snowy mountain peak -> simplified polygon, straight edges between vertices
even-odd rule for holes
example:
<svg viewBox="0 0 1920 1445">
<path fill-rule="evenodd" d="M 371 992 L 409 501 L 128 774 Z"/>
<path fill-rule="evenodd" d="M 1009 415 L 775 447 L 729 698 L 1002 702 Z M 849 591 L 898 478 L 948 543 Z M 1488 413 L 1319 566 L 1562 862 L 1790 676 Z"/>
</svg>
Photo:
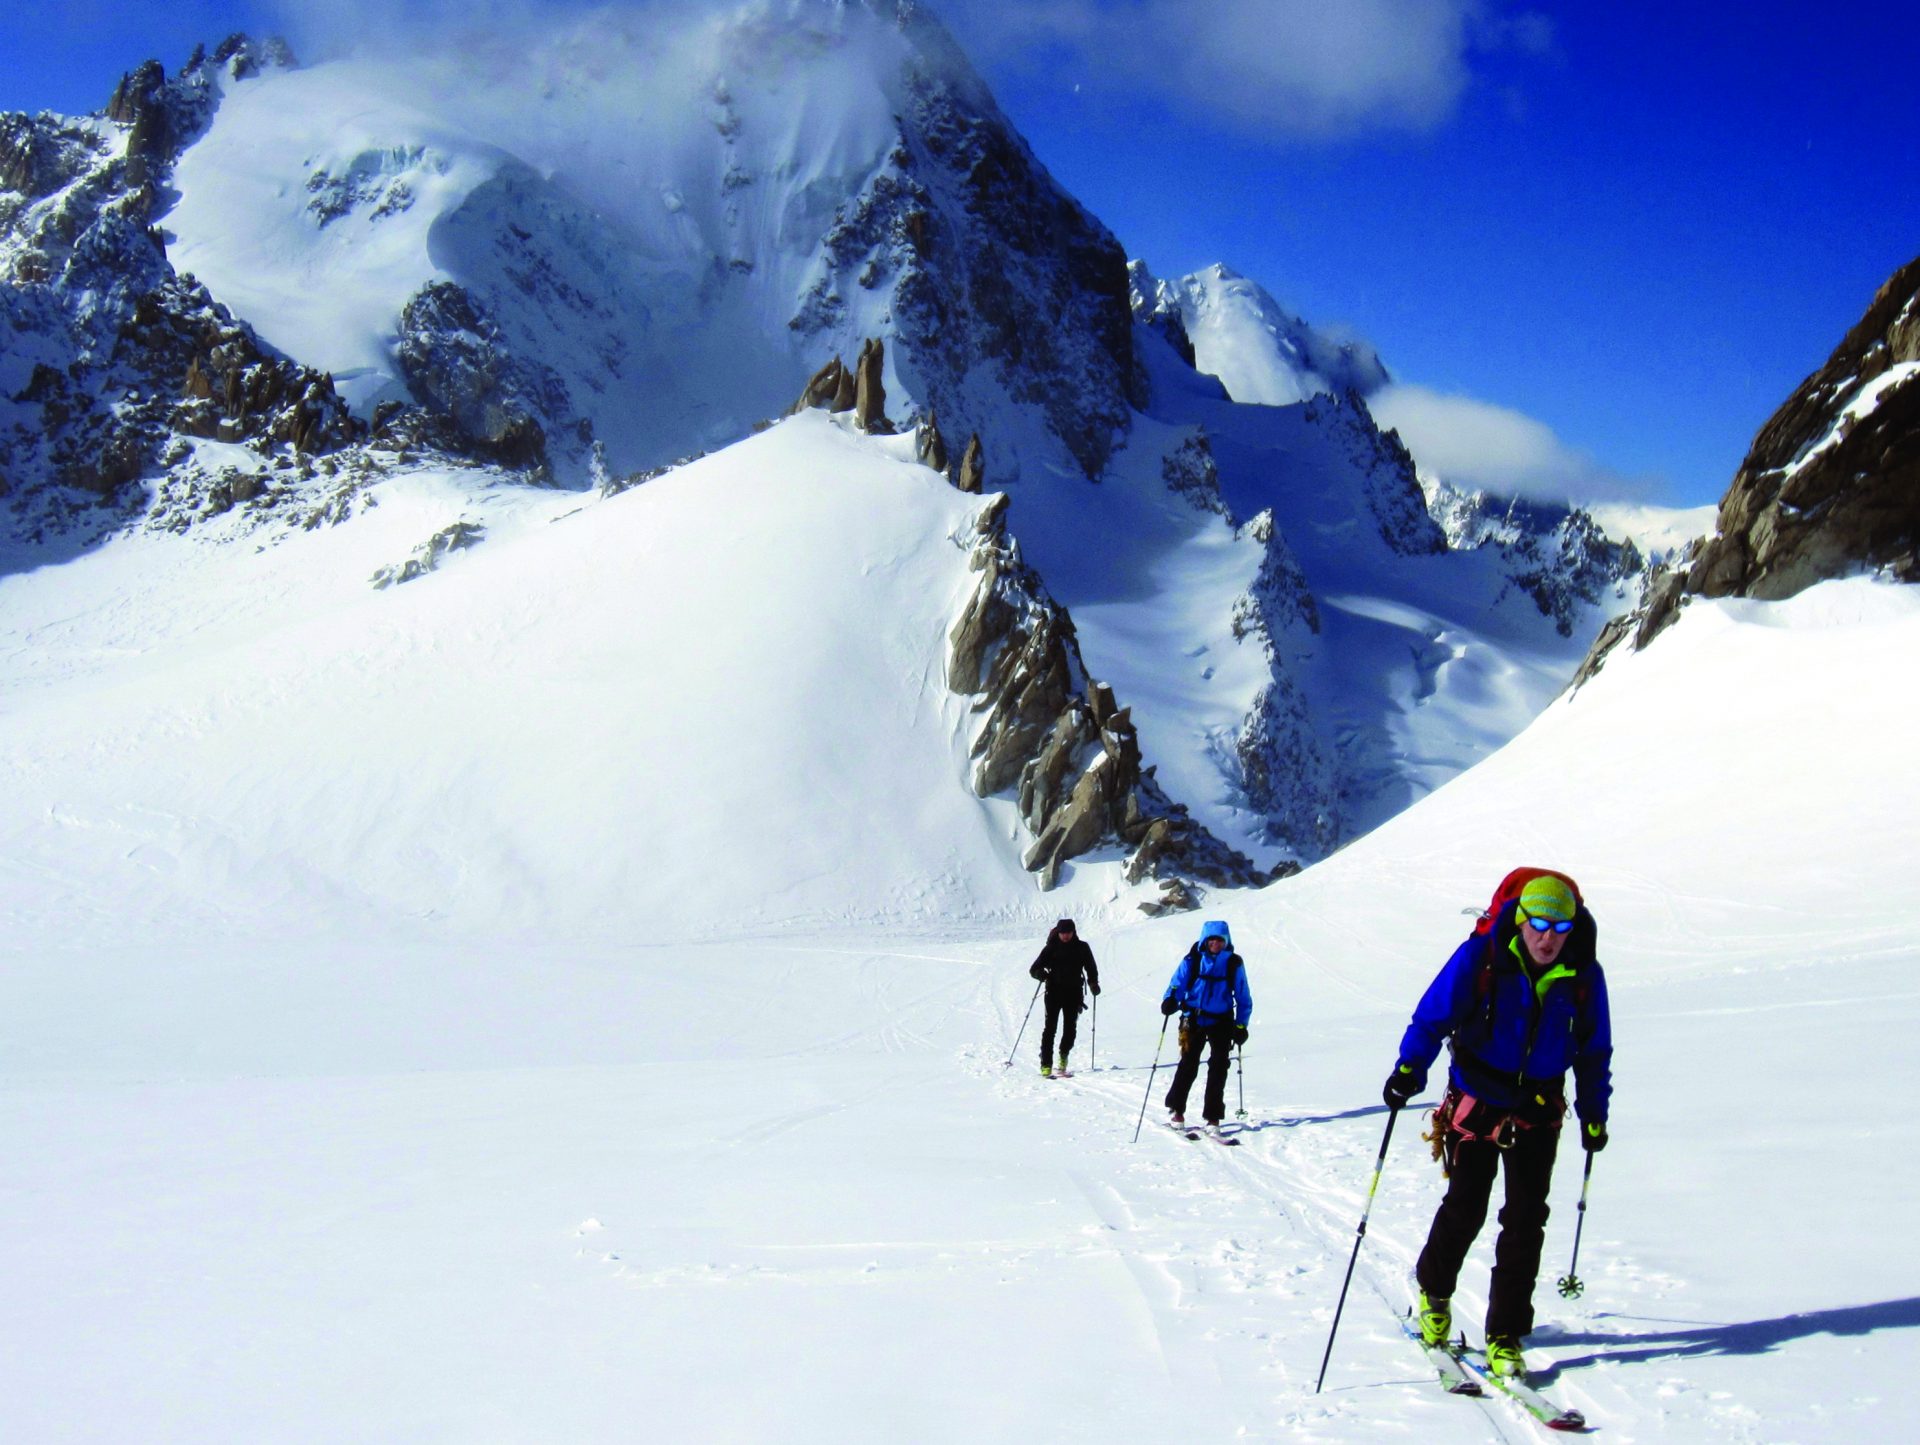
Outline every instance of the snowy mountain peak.
<svg viewBox="0 0 1920 1445">
<path fill-rule="evenodd" d="M 1136 319 L 1148 324 L 1174 317 L 1192 347 L 1191 363 L 1200 371 L 1217 377 L 1235 402 L 1286 406 L 1320 393 L 1366 395 L 1388 384 L 1390 377 L 1373 349 L 1361 340 L 1339 338 L 1315 328 L 1280 305 L 1259 285 L 1220 263 L 1171 282 L 1157 281 L 1141 261 L 1130 262 L 1131 299 Z"/>
</svg>

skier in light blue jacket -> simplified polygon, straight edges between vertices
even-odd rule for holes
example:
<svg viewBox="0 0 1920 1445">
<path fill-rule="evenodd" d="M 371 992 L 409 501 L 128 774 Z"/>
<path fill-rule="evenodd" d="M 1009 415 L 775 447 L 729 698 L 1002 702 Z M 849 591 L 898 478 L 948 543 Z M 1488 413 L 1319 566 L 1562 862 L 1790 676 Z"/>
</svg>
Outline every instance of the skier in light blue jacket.
<svg viewBox="0 0 1920 1445">
<path fill-rule="evenodd" d="M 1206 921 L 1196 942 L 1176 967 L 1160 1007 L 1164 1016 L 1182 1012 L 1179 1062 L 1165 1100 L 1172 1126 L 1184 1128 L 1188 1097 L 1199 1070 L 1201 1052 L 1211 1046 L 1202 1112 L 1210 1133 L 1217 1133 L 1225 1112 L 1224 1095 L 1232 1048 L 1247 1039 L 1252 1003 L 1244 963 L 1233 949 L 1228 925 L 1223 921 Z"/>
</svg>

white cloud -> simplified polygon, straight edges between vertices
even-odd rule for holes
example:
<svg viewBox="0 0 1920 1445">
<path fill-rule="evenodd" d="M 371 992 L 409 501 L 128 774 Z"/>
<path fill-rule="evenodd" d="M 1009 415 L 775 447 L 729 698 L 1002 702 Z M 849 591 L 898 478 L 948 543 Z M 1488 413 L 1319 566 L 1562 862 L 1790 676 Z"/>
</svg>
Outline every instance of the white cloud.
<svg viewBox="0 0 1920 1445">
<path fill-rule="evenodd" d="M 1581 502 L 1644 497 L 1659 489 L 1650 479 L 1631 479 L 1607 468 L 1585 453 L 1565 445 L 1549 426 L 1516 410 L 1462 395 L 1444 393 L 1416 385 L 1396 384 L 1368 397 L 1368 405 L 1381 427 L 1397 430 L 1421 469 L 1459 485 L 1544 500 Z"/>
<path fill-rule="evenodd" d="M 1235 128 L 1317 140 L 1376 130 L 1427 130 L 1448 119 L 1471 79 L 1471 56 L 1480 50 L 1511 49 L 1538 55 L 1551 47 L 1551 23 L 1534 12 L 1509 12 L 1499 0 L 1218 0 L 1034 0 L 1015 9 L 994 0 L 948 0 L 943 10 L 983 60 L 1004 65 L 1032 59 L 1058 72 L 1063 62 L 1097 88 L 1143 92 Z"/>
</svg>

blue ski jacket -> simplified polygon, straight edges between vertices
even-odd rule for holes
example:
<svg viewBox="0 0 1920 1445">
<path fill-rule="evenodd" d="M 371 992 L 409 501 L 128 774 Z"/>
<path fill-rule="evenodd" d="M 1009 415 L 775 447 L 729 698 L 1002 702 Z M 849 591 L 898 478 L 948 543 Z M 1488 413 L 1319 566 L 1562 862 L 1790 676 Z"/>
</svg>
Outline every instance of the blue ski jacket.
<svg viewBox="0 0 1920 1445">
<path fill-rule="evenodd" d="M 1245 1027 L 1250 1019 L 1252 1001 L 1243 962 L 1233 950 L 1229 929 L 1224 921 L 1205 922 L 1199 938 L 1177 965 L 1163 998 L 1173 998 L 1202 1028 L 1229 1022 Z M 1204 941 L 1215 935 L 1226 940 L 1227 948 L 1211 958 L 1203 950 Z"/>
<path fill-rule="evenodd" d="M 1489 933 L 1472 935 L 1458 947 L 1423 995 L 1399 1046 L 1399 1063 L 1412 1071 L 1421 1087 L 1443 1041 L 1451 1041 L 1450 1080 L 1465 1093 L 1501 1109 L 1524 1111 L 1548 1107 L 1557 1116 L 1568 1069 L 1575 1075 L 1577 1115 L 1583 1123 L 1605 1123 L 1611 1091 L 1611 1029 L 1605 975 L 1595 955 L 1598 928 L 1583 906 L 1555 963 L 1539 975 L 1519 937 L 1515 917 L 1517 902 L 1507 903 Z"/>
</svg>

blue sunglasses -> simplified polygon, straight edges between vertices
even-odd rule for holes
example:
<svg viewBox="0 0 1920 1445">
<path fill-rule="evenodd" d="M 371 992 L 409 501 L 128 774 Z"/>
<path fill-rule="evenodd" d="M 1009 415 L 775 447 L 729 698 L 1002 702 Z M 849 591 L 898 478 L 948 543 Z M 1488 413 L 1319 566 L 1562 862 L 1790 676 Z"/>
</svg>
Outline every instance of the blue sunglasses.
<svg viewBox="0 0 1920 1445">
<path fill-rule="evenodd" d="M 1528 926 L 1538 933 L 1544 934 L 1550 931 L 1561 934 L 1569 933 L 1573 925 L 1573 920 L 1551 920 L 1534 916 L 1523 909 L 1519 909 L 1520 915 Z"/>
</svg>

